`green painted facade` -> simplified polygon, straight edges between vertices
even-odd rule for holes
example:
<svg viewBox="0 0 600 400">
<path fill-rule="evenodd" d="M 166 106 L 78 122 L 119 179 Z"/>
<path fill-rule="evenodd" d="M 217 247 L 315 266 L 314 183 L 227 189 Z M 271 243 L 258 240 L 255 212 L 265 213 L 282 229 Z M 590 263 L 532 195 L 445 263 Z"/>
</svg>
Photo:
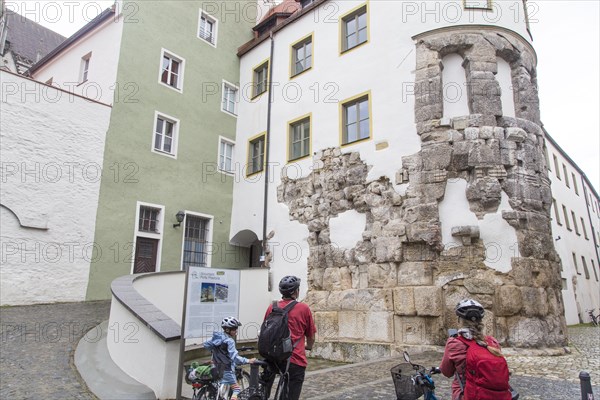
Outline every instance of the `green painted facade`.
<svg viewBox="0 0 600 400">
<path fill-rule="evenodd" d="M 164 206 L 162 238 L 159 244 L 161 255 L 158 271 L 180 270 L 181 266 L 184 224 L 174 228 L 175 214 L 183 210 L 214 216 L 211 253 L 213 267 L 239 268 L 248 266 L 248 249 L 228 245 L 232 201 L 233 177 L 214 172 L 218 162 L 219 136 L 235 140 L 236 118 L 221 111 L 222 80 L 237 84 L 239 80 L 239 61 L 236 53 L 239 46 L 251 39 L 254 21 L 243 15 L 255 1 L 151 1 L 125 2 L 123 8 L 125 17 L 117 76 L 120 91 L 116 93 L 107 137 L 95 234 L 96 251 L 91 264 L 87 300 L 110 298 L 110 283 L 117 277 L 131 273 L 137 224 L 136 211 L 138 201 Z M 152 152 L 156 111 L 179 120 L 177 159 Z M 183 89 L 180 93 L 158 82 L 162 48 L 185 60 Z M 211 13 L 217 20 L 217 48 L 197 37 L 200 8 Z"/>
</svg>

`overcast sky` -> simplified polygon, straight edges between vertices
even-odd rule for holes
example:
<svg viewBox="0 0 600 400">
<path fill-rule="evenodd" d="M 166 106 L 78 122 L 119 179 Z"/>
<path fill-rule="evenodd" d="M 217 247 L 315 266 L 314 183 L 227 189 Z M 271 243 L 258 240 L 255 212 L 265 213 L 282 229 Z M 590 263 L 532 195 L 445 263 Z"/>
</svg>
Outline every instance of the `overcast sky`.
<svg viewBox="0 0 600 400">
<path fill-rule="evenodd" d="M 530 24 L 535 48 L 538 56 L 538 81 L 542 122 L 549 133 L 580 167 L 586 174 L 598 193 L 600 188 L 600 40 L 600 0 L 529 0 L 531 15 Z M 68 37 L 103 10 L 111 6 L 114 1 L 16 1 L 6 0 L 8 7 L 23 14 L 39 23 Z M 57 11 L 61 3 L 70 3 L 68 7 L 63 5 L 62 12 Z"/>
</svg>

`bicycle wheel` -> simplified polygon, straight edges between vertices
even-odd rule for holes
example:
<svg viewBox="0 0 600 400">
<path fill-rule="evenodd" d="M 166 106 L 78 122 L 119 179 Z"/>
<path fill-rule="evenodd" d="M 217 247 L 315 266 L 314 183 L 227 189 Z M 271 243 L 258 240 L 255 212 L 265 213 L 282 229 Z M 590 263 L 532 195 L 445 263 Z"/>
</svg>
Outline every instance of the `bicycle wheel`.
<svg viewBox="0 0 600 400">
<path fill-rule="evenodd" d="M 241 373 L 237 376 L 237 380 L 240 387 L 242 391 L 250 387 L 250 374 L 246 371 L 241 371 Z"/>
<path fill-rule="evenodd" d="M 264 396 L 262 388 L 253 388 L 249 387 L 242 391 L 240 393 L 238 397 L 239 400 L 264 400 Z"/>
<path fill-rule="evenodd" d="M 197 397 L 196 397 L 191 400 L 217 400 L 218 394 L 218 390 L 212 385 L 207 385 L 203 387 L 197 392 Z"/>
</svg>

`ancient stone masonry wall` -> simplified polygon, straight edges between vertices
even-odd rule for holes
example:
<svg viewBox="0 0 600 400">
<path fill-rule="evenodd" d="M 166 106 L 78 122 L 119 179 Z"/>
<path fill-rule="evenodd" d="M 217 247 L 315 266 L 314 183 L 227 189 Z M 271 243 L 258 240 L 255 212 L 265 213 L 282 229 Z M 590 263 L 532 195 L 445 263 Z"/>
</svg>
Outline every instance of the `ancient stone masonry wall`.
<svg viewBox="0 0 600 400">
<path fill-rule="evenodd" d="M 447 330 L 458 323 L 453 310 L 458 301 L 467 297 L 477 298 L 486 308 L 485 328 L 505 345 L 520 347 L 555 347 L 566 345 L 566 329 L 561 292 L 559 259 L 555 251 L 550 226 L 551 193 L 542 150 L 544 143 L 539 121 L 533 53 L 521 40 L 506 33 L 447 31 L 417 39 L 416 86 L 430 89 L 417 91 L 415 110 L 417 129 L 422 141 L 421 152 L 401 159 L 394 183 L 385 177 L 367 182 L 369 168 L 356 152 L 343 154 L 339 148 L 322 150 L 314 156 L 314 170 L 308 177 L 295 180 L 284 178 L 278 189 L 278 200 L 289 207 L 290 218 L 307 225 L 309 232 L 308 301 L 313 309 L 319 332 L 315 352 L 323 357 L 339 360 L 365 360 L 390 355 L 407 345 L 444 345 Z M 509 272 L 503 273 L 485 265 L 486 254 L 479 227 L 474 225 L 452 226 L 452 235 L 461 245 L 446 248 L 442 240 L 439 203 L 443 200 L 449 183 L 461 179 L 467 182 L 465 194 L 471 211 L 480 221 L 486 214 L 498 212 L 503 194 L 508 197 L 511 211 L 502 211 L 502 218 L 517 232 L 518 254 L 511 259 Z M 444 119 L 441 92 L 441 58 L 452 51 L 463 55 L 469 89 L 470 115 Z M 352 248 L 341 248 L 331 241 L 329 220 L 349 210 L 366 214 L 366 224 L 361 240 Z M 499 88 L 495 78 L 497 55 L 511 64 L 517 118 L 503 117 Z M 401 195 L 395 185 L 406 185 L 406 192 Z"/>
</svg>

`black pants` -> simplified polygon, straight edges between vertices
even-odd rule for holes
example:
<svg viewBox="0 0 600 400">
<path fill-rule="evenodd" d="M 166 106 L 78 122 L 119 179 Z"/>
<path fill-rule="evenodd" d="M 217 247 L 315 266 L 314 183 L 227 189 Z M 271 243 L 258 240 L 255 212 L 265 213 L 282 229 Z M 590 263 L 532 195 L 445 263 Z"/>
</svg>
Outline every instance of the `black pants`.
<svg viewBox="0 0 600 400">
<path fill-rule="evenodd" d="M 306 368 L 292 363 L 290 363 L 288 369 L 288 386 L 283 388 L 284 393 L 283 400 L 298 400 L 300 396 L 305 375 Z M 272 385 L 274 381 L 277 372 L 273 372 L 270 377 L 265 378 L 268 382 L 266 389 L 267 393 L 270 394 Z M 279 367 L 280 371 L 284 372 L 287 363 L 282 363 Z"/>
</svg>

